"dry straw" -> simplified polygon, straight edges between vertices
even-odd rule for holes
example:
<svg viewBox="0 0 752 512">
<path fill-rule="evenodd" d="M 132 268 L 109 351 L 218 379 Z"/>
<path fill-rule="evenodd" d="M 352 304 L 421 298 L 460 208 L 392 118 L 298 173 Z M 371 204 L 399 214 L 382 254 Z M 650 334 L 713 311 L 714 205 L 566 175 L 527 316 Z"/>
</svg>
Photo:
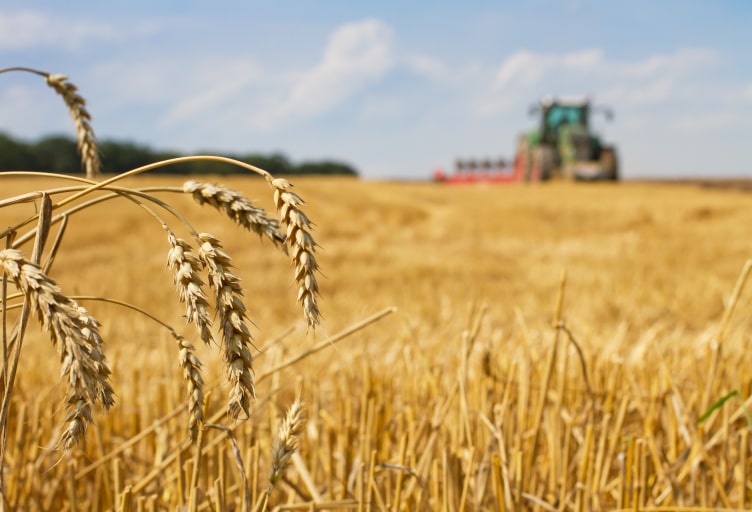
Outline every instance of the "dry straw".
<svg viewBox="0 0 752 512">
<path fill-rule="evenodd" d="M 65 449 L 71 448 L 83 435 L 88 424 L 92 423 L 91 404 L 98 402 L 108 411 L 114 403 L 113 390 L 109 382 L 110 371 L 106 363 L 102 347 L 102 339 L 99 333 L 99 323 L 74 301 L 63 295 L 55 282 L 45 275 L 41 268 L 24 257 L 20 251 L 12 249 L 0 250 L 0 266 L 27 298 L 30 306 L 40 319 L 43 327 L 50 335 L 53 343 L 58 350 L 62 363 L 61 373 L 66 378 L 69 390 L 67 400 L 67 426 L 61 439 Z"/>
</svg>

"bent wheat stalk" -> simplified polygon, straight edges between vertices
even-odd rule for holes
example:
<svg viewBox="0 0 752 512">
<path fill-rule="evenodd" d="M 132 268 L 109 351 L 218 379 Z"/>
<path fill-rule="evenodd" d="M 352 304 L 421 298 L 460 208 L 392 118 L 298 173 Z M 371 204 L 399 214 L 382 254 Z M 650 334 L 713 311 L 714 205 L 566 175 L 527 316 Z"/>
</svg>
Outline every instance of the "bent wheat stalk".
<svg viewBox="0 0 752 512">
<path fill-rule="evenodd" d="M 212 235 L 199 235 L 185 218 L 168 204 L 141 190 L 114 186 L 114 179 L 98 183 L 77 179 L 91 183 L 90 187 L 77 190 L 73 187 L 55 190 L 56 193 L 75 192 L 73 197 L 81 198 L 98 190 L 116 192 L 112 194 L 99 196 L 77 205 L 51 219 L 53 223 L 62 215 L 66 216 L 117 197 L 123 197 L 134 202 L 158 220 L 167 233 L 170 246 L 167 258 L 180 299 L 185 305 L 187 322 L 195 324 L 200 337 L 207 344 L 212 341 L 211 328 L 207 299 L 202 290 L 203 282 L 200 276 L 206 265 L 210 278 L 210 284 L 217 294 L 216 303 L 220 323 L 219 330 L 222 334 L 224 359 L 227 364 L 232 389 L 228 409 L 235 419 L 248 410 L 251 398 L 255 397 L 251 352 L 252 338 L 246 324 L 247 320 L 239 280 L 230 270 L 232 266 L 229 257 L 221 248 L 221 244 Z M 319 268 L 312 255 L 315 244 L 309 232 L 311 223 L 299 208 L 303 199 L 288 190 L 284 190 L 280 200 L 284 218 L 289 223 L 288 230 L 292 237 L 293 259 L 296 263 L 296 277 L 300 282 L 299 300 L 304 303 L 304 312 L 311 326 L 313 318 L 318 322 L 318 308 L 315 302 L 317 289 L 314 273 Z M 192 190 L 206 201 L 217 206 L 220 211 L 224 211 L 240 225 L 268 237 L 275 243 L 286 238 L 278 230 L 279 223 L 266 217 L 262 209 L 248 207 L 250 202 L 239 193 L 220 186 L 206 186 L 198 181 L 181 189 L 169 188 L 145 189 L 151 192 Z M 177 237 L 160 216 L 152 209 L 146 206 L 141 200 L 147 200 L 167 210 L 178 218 L 192 234 L 201 247 L 198 259 L 189 242 Z M 291 185 L 285 179 L 277 183 L 278 189 L 290 189 Z M 58 210 L 71 201 L 70 197 L 57 203 Z M 17 240 L 28 240 L 33 231 Z M 11 229 L 19 229 L 24 224 L 19 224 Z M 57 176 L 68 180 L 73 177 Z"/>
<path fill-rule="evenodd" d="M 64 296 L 55 282 L 45 275 L 40 267 L 24 257 L 20 251 L 13 249 L 0 250 L 0 267 L 28 299 L 32 311 L 37 314 L 45 331 L 50 334 L 53 344 L 58 350 L 62 363 L 61 373 L 66 378 L 69 390 L 67 400 L 67 426 L 62 436 L 63 447 L 68 450 L 82 437 L 88 424 L 92 423 L 91 404 L 99 402 L 106 411 L 114 404 L 113 390 L 109 381 L 110 372 L 102 349 L 103 342 L 99 332 L 99 323 L 74 301 Z"/>
<path fill-rule="evenodd" d="M 285 180 L 274 179 L 269 173 L 246 163 L 222 157 L 199 156 L 171 159 L 144 166 L 100 182 L 72 176 L 22 172 L 10 173 L 79 181 L 83 186 L 69 187 L 3 200 L 1 207 L 12 206 L 42 199 L 47 206 L 44 223 L 40 214 L 33 215 L 1 232 L 11 246 L 0 253 L 0 268 L 6 281 L 15 283 L 23 299 L 21 318 L 8 346 L 15 347 L 14 357 L 20 349 L 28 315 L 36 313 L 60 353 L 63 364 L 62 372 L 68 388 L 66 426 L 62 436 L 62 446 L 68 450 L 82 437 L 92 420 L 92 407 L 99 404 L 108 411 L 115 402 L 109 380 L 110 371 L 105 361 L 98 322 L 70 298 L 65 296 L 40 265 L 43 242 L 41 226 L 20 232 L 35 220 L 47 228 L 62 220 L 67 221 L 80 211 L 119 197 L 132 201 L 156 219 L 168 235 L 168 262 L 189 322 L 195 324 L 202 340 L 208 344 L 211 340 L 212 323 L 208 313 L 208 301 L 202 290 L 204 272 L 208 273 L 208 283 L 213 290 L 222 350 L 231 389 L 227 409 L 234 418 L 250 416 L 250 402 L 255 396 L 253 371 L 252 342 L 240 279 L 233 273 L 231 259 L 224 251 L 219 240 L 208 234 L 199 234 L 180 212 L 154 195 L 155 190 L 116 186 L 124 179 L 167 165 L 197 160 L 218 161 L 233 164 L 264 176 L 274 192 L 274 201 L 286 233 L 279 231 L 280 223 L 269 218 L 241 194 L 219 186 L 207 186 L 197 182 L 190 186 L 160 190 L 200 195 L 198 202 L 211 204 L 241 226 L 271 240 L 282 249 L 286 245 L 293 260 L 299 300 L 309 327 L 319 322 L 317 273 L 318 267 L 314 254 L 317 245 L 311 234 L 312 223 L 301 210 L 303 200 L 291 191 L 292 185 Z M 194 441 L 204 422 L 202 367 L 190 342 L 173 332 L 178 346 L 180 365 L 188 392 L 189 428 Z M 177 237 L 158 212 L 159 208 L 166 210 L 180 221 L 200 247 L 194 251 L 193 244 Z M 1 437 L 7 435 L 7 416 L 12 388 L 7 387 L 0 416 Z M 36 239 L 35 257 L 27 260 L 19 250 L 32 239 Z M 2 291 L 3 333 L 6 328 L 6 311 L 19 305 L 8 305 L 9 295 Z M 68 194 L 52 204 L 50 194 Z M 0 479 L 0 500 L 4 494 L 3 483 Z M 63 234 L 60 228 L 56 245 Z M 6 376 L 6 385 L 13 378 Z"/>
<path fill-rule="evenodd" d="M 312 223 L 300 208 L 304 203 L 301 197 L 292 191 L 292 184 L 285 179 L 275 178 L 267 171 L 241 161 L 225 157 L 206 155 L 185 157 L 178 157 L 143 166 L 92 185 L 71 195 L 57 203 L 56 207 L 62 206 L 123 179 L 145 173 L 151 170 L 175 164 L 194 161 L 212 161 L 225 163 L 241 167 L 264 177 L 274 192 L 274 201 L 282 223 L 286 226 L 286 242 L 291 252 L 295 271 L 295 280 L 298 285 L 298 301 L 303 307 L 303 314 L 310 328 L 319 324 L 320 316 L 318 305 L 318 296 L 319 292 L 316 277 L 319 267 L 314 255 L 317 245 L 311 233 Z"/>
</svg>

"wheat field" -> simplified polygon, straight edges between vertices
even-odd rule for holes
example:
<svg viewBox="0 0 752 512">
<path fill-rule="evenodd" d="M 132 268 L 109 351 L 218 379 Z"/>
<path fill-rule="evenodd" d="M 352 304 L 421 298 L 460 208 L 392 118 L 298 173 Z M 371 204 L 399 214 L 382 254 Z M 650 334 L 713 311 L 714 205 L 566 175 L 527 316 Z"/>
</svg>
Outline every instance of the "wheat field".
<svg viewBox="0 0 752 512">
<path fill-rule="evenodd" d="M 66 413 L 59 358 L 45 334 L 34 325 L 25 340 L 11 405 L 4 470 L 6 508 L 23 510 L 739 510 L 752 506 L 752 423 L 751 289 L 744 287 L 752 247 L 746 232 L 752 221 L 752 194 L 687 185 L 550 183 L 535 185 L 445 187 L 430 183 L 374 182 L 342 178 L 291 178 L 312 222 L 317 248 L 320 326 L 310 329 L 296 302 L 298 286 L 288 257 L 207 206 L 197 205 L 186 193 L 163 196 L 195 225 L 221 240 L 242 286 L 253 342 L 255 392 L 246 421 L 235 421 L 224 411 L 232 385 L 217 346 L 200 343 L 179 301 L 167 261 L 170 245 L 158 222 L 127 200 L 113 200 L 72 217 L 49 275 L 99 320 L 116 402 L 108 413 L 96 409 L 85 437 L 67 453 L 58 445 Z M 175 342 L 168 329 L 130 308 L 85 298 L 104 297 L 141 307 L 195 345 L 205 383 L 204 412 L 208 426 L 190 441 L 190 414 Z M 204 176 L 248 196 L 270 212 L 276 208 L 265 180 L 242 176 Z M 3 198 L 61 186 L 60 179 L 3 178 Z M 0 209 L 0 226 L 12 225 L 36 214 L 36 203 Z M 140 176 L 124 182 L 128 187 L 182 186 L 179 177 Z"/>
</svg>

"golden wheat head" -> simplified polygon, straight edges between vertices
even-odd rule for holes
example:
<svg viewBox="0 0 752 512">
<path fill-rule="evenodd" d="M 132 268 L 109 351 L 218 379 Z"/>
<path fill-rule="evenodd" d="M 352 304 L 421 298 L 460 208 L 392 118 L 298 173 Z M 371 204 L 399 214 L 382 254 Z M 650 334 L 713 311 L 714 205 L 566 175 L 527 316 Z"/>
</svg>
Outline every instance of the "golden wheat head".
<svg viewBox="0 0 752 512">
<path fill-rule="evenodd" d="M 69 82 L 65 75 L 57 74 L 46 74 L 46 83 L 51 87 L 61 96 L 68 107 L 71 116 L 75 124 L 78 150 L 81 156 L 83 165 L 85 169 L 87 178 L 92 179 L 99 175 L 101 165 L 97 141 L 90 123 L 91 117 L 87 109 L 84 98 L 79 94 L 76 86 Z"/>
<path fill-rule="evenodd" d="M 168 230 L 168 241 L 170 245 L 167 264 L 173 273 L 173 279 L 179 294 L 180 301 L 186 305 L 186 318 L 189 323 L 194 323 L 200 337 L 204 343 L 209 344 L 213 341 L 211 330 L 211 321 L 208 310 L 208 303 L 202 288 L 204 284 L 199 274 L 203 268 L 203 264 L 193 252 L 189 243 L 182 239 L 176 237 L 172 232 Z"/>
<path fill-rule="evenodd" d="M 295 279 L 298 286 L 298 294 L 297 298 L 303 307 L 304 315 L 309 326 L 314 327 L 319 324 L 318 287 L 316 276 L 319 267 L 314 254 L 317 245 L 311 233 L 312 225 L 310 221 L 300 208 L 305 202 L 292 190 L 292 184 L 285 179 L 268 177 L 267 179 L 274 191 L 274 201 L 282 222 L 286 227 L 286 240 L 295 268 Z"/>
<path fill-rule="evenodd" d="M 191 194 L 195 201 L 201 205 L 208 204 L 222 212 L 236 223 L 246 229 L 255 233 L 261 237 L 265 236 L 280 248 L 284 248 L 285 235 L 279 231 L 279 224 L 277 220 L 268 218 L 264 210 L 253 205 L 251 200 L 245 197 L 239 192 L 215 183 L 204 183 L 193 180 L 184 183 L 183 191 Z"/>
<path fill-rule="evenodd" d="M 201 364 L 196 355 L 194 346 L 189 343 L 181 336 L 175 335 L 179 351 L 179 363 L 183 372 L 183 379 L 186 384 L 188 397 L 189 421 L 188 427 L 192 440 L 196 440 L 200 426 L 204 423 L 204 416 L 203 411 L 204 401 L 203 380 L 200 372 L 201 368 Z"/>
<path fill-rule="evenodd" d="M 219 329 L 222 335 L 224 359 L 227 367 L 231 390 L 228 405 L 228 411 L 234 418 L 238 418 L 242 412 L 247 418 L 250 413 L 250 400 L 255 397 L 253 374 L 253 358 L 249 348 L 252 344 L 252 337 L 247 325 L 246 308 L 242 300 L 243 291 L 238 277 L 231 272 L 232 266 L 230 257 L 222 249 L 222 245 L 216 237 L 207 233 L 201 233 L 198 238 L 203 242 L 199 250 L 199 257 L 208 269 L 210 286 L 214 290 Z"/>
<path fill-rule="evenodd" d="M 269 493 L 289 465 L 292 456 L 298 448 L 299 442 L 299 437 L 302 432 L 305 422 L 303 415 L 303 402 L 297 397 L 295 402 L 291 405 L 287 412 L 285 419 L 279 424 L 278 434 L 274 441 L 272 452 L 268 492 Z"/>
<path fill-rule="evenodd" d="M 24 295 L 32 311 L 36 313 L 44 329 L 50 336 L 59 353 L 62 363 L 61 374 L 66 378 L 68 389 L 66 427 L 61 441 L 66 450 L 72 447 L 83 435 L 88 424 L 92 423 L 91 404 L 98 402 L 108 411 L 114 403 L 114 393 L 109 381 L 110 372 L 102 349 L 103 343 L 99 331 L 99 323 L 74 301 L 63 295 L 56 283 L 47 276 L 40 267 L 24 257 L 20 251 L 12 249 L 0 250 L 0 266 Z"/>
</svg>

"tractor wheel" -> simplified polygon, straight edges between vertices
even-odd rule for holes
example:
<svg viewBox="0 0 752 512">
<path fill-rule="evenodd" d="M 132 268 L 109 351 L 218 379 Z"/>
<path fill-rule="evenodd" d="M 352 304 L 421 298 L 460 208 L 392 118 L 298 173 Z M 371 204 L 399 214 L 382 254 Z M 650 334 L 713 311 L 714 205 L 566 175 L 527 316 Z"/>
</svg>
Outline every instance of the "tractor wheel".
<svg viewBox="0 0 752 512">
<path fill-rule="evenodd" d="M 532 169 L 531 174 L 533 179 L 537 181 L 545 181 L 550 180 L 553 176 L 555 164 L 555 157 L 554 150 L 551 146 L 542 145 L 535 148 L 532 153 Z"/>
<path fill-rule="evenodd" d="M 600 162 L 603 169 L 605 169 L 609 180 L 615 181 L 619 181 L 619 172 L 617 155 L 615 147 L 605 147 L 601 149 Z"/>
</svg>

